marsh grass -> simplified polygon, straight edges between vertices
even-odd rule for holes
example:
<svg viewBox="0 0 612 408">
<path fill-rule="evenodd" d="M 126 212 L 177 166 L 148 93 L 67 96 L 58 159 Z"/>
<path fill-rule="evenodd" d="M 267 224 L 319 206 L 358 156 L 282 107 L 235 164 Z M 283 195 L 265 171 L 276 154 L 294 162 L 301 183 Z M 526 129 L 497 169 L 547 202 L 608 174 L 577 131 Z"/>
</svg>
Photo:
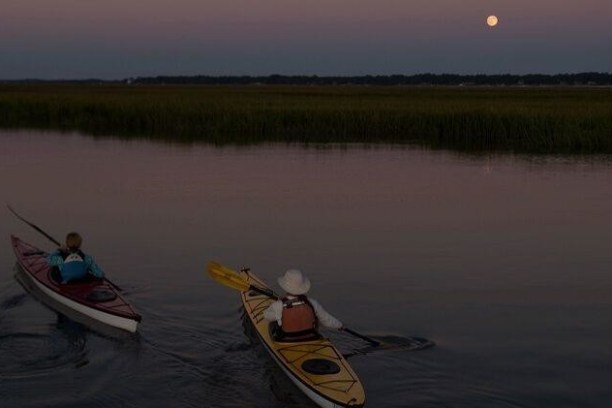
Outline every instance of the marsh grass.
<svg viewBox="0 0 612 408">
<path fill-rule="evenodd" d="M 219 144 L 248 144 L 274 142 L 301 143 L 377 143 L 416 144 L 429 147 L 474 151 L 506 150 L 520 152 L 549 153 L 612 153 L 612 88 L 484 88 L 325 86 L 156 86 L 44 84 L 40 85 L 0 85 L 0 126 L 7 128 L 32 128 L 79 131 L 96 135 L 110 134 L 124 138 L 141 137 L 180 142 L 205 142 Z"/>
</svg>

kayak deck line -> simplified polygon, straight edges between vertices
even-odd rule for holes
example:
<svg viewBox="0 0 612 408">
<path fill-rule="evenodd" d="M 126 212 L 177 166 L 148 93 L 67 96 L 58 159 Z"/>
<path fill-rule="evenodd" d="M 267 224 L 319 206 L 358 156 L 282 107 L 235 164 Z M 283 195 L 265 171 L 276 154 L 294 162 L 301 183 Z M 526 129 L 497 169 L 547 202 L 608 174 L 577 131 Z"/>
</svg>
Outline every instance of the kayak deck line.
<svg viewBox="0 0 612 408">
<path fill-rule="evenodd" d="M 295 342 L 277 341 L 272 337 L 269 328 L 270 323 L 264 319 L 263 314 L 270 304 L 277 300 L 257 291 L 247 290 L 241 292 L 245 313 L 255 330 L 257 336 L 273 359 L 294 384 L 312 400 L 320 406 L 325 408 L 362 407 L 365 402 L 365 394 L 362 384 L 344 357 L 326 337 L 320 337 L 311 340 Z M 306 370 L 312 364 L 320 361 L 326 363 L 335 369 L 329 372 L 318 373 Z M 243 276 L 253 285 L 266 291 L 270 289 L 252 274 L 243 271 Z"/>
<path fill-rule="evenodd" d="M 266 310 L 270 303 L 269 298 L 262 296 L 263 299 L 258 300 L 256 299 L 251 299 L 245 304 L 249 305 L 252 317 L 255 323 L 259 323 L 265 320 L 263 316 L 264 311 Z M 254 302 L 256 304 L 253 306 Z"/>
<path fill-rule="evenodd" d="M 130 318 L 138 321 L 142 320 L 140 315 L 132 315 L 124 310 L 120 310 L 120 308 L 125 309 L 126 303 L 122 302 L 115 302 L 115 304 L 105 304 L 105 312 L 111 313 L 121 317 Z M 32 271 L 34 275 L 38 274 L 49 268 L 45 257 L 35 259 L 35 261 L 26 265 L 20 264 L 27 270 L 32 270 L 33 266 L 38 268 Z M 78 298 L 76 295 L 82 287 L 77 287 L 72 285 L 80 285 L 78 284 L 61 284 L 63 289 L 61 295 L 76 301 L 80 303 Z M 37 282 L 56 292 L 54 285 L 50 284 L 47 282 L 37 279 Z M 91 285 L 92 289 L 97 286 Z M 50 282 L 54 280 L 49 277 Z M 102 288 L 106 289 L 106 285 Z"/>
<path fill-rule="evenodd" d="M 342 356 L 334 347 L 326 344 L 312 344 L 313 349 L 308 349 L 300 348 L 304 345 L 299 344 L 283 347 L 279 347 L 278 350 L 288 364 L 293 364 L 307 356 L 319 356 L 326 359 L 330 359 L 340 364 L 344 365 L 346 361 Z M 315 381 L 313 378 L 313 383 L 318 386 L 340 391 L 347 392 L 359 381 L 356 377 L 351 377 L 353 378 L 341 380 L 335 380 Z"/>
<path fill-rule="evenodd" d="M 49 266 L 46 259 L 47 253 L 21 240 L 15 236 L 11 236 L 12 245 L 17 258 L 17 262 L 29 280 L 44 293 L 52 299 L 85 316 L 108 325 L 134 333 L 142 318 L 107 279 L 92 279 L 81 282 L 62 284 L 53 277 L 53 268 Z"/>
</svg>

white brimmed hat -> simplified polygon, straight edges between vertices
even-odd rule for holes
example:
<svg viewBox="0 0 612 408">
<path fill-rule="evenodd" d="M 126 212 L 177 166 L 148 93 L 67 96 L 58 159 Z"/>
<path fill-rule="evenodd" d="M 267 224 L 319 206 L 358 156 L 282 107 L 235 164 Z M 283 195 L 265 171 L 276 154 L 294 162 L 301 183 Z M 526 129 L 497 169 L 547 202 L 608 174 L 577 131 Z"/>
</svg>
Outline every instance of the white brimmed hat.
<svg viewBox="0 0 612 408">
<path fill-rule="evenodd" d="M 291 269 L 286 271 L 284 275 L 277 280 L 279 285 L 288 293 L 294 295 L 301 295 L 306 294 L 309 290 L 311 285 L 309 279 L 303 275 L 301 271 L 296 269 Z"/>
</svg>

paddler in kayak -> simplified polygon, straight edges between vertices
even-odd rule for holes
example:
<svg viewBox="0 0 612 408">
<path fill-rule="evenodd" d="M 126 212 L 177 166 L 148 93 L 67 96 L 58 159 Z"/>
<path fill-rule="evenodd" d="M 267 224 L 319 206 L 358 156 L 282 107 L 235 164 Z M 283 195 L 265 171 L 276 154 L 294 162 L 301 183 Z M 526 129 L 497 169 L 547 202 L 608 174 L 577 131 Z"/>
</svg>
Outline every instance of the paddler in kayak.
<svg viewBox="0 0 612 408">
<path fill-rule="evenodd" d="M 317 301 L 306 296 L 311 286 L 309 279 L 296 269 L 290 269 L 276 281 L 286 293 L 284 297 L 271 304 L 264 312 L 264 318 L 271 323 L 272 333 L 275 340 L 284 341 L 304 341 L 319 337 L 318 328 L 319 323 L 325 327 L 333 329 L 343 330 L 343 324 L 336 318 L 325 311 Z"/>
<path fill-rule="evenodd" d="M 47 257 L 47 261 L 50 266 L 56 267 L 59 272 L 59 276 L 57 280 L 63 283 L 67 283 L 82 280 L 91 275 L 98 278 L 104 278 L 104 271 L 97 265 L 91 256 L 87 255 L 81 251 L 82 238 L 77 232 L 72 232 L 67 234 L 65 242 L 65 246 L 59 248 Z"/>
</svg>

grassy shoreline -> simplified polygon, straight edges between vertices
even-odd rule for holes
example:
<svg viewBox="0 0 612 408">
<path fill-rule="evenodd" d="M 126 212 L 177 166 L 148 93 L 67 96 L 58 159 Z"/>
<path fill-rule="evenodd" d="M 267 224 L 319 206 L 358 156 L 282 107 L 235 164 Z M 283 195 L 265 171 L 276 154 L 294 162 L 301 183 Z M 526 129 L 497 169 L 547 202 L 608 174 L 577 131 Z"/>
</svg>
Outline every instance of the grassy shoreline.
<svg viewBox="0 0 612 408">
<path fill-rule="evenodd" d="M 34 85 L 0 85 L 0 128 L 31 128 L 81 132 L 97 135 L 114 135 L 126 138 L 147 138 L 179 142 L 202 142 L 220 144 L 249 144 L 275 142 L 302 143 L 381 143 L 416 144 L 432 148 L 441 148 L 465 151 L 509 151 L 529 153 L 612 153 L 612 88 L 551 88 L 465 87 L 269 86 L 155 86 L 38 84 Z"/>
</svg>

